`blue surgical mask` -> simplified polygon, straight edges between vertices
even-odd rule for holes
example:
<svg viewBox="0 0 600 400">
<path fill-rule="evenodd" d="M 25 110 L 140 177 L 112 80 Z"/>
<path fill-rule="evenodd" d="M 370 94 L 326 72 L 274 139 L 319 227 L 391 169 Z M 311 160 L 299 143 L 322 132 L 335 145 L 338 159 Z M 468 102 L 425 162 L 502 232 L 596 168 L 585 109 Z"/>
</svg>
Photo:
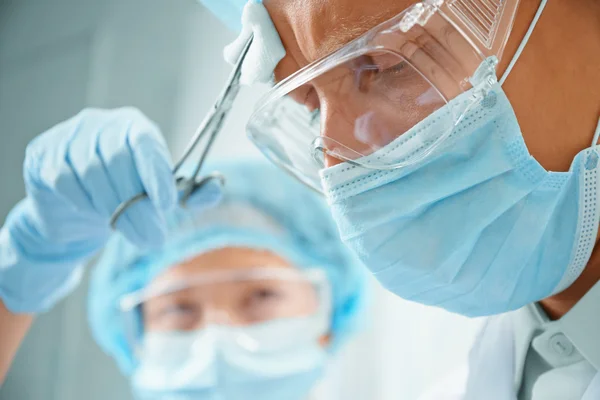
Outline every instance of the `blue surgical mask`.
<svg viewBox="0 0 600 400">
<path fill-rule="evenodd" d="M 279 400 L 283 399 L 304 400 L 322 375 L 327 353 L 316 341 L 304 341 L 286 349 L 252 349 L 252 343 L 246 344 L 228 340 L 231 336 L 240 337 L 243 330 L 248 338 L 267 337 L 278 338 L 278 333 L 285 334 L 290 323 L 284 320 L 245 327 L 233 327 L 211 326 L 195 332 L 160 332 L 148 333 L 144 339 L 143 346 L 144 355 L 132 378 L 132 386 L 137 399 L 144 400 L 229 400 L 244 399 Z"/>
<path fill-rule="evenodd" d="M 403 298 L 469 316 L 490 315 L 516 309 L 559 292 L 571 285 L 585 267 L 595 243 L 599 217 L 599 148 L 595 144 L 576 155 L 569 172 L 547 172 L 528 152 L 514 112 L 500 85 L 496 84 L 480 102 L 468 112 L 443 145 L 422 162 L 397 170 L 371 170 L 344 163 L 322 171 L 322 181 L 343 241 L 353 250 L 386 288 Z M 440 122 L 445 120 L 452 109 L 461 108 L 471 94 L 467 91 L 395 141 L 368 157 L 377 157 L 382 152 L 395 152 L 399 160 L 404 156 L 403 143 L 430 140 L 441 134 Z"/>
</svg>

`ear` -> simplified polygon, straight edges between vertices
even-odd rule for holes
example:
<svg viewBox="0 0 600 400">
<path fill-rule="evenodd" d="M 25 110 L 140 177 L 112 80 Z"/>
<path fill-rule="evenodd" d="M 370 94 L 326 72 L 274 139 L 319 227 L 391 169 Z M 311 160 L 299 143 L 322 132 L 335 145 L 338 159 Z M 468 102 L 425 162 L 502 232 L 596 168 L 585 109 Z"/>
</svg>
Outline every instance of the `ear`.
<svg viewBox="0 0 600 400">
<path fill-rule="evenodd" d="M 329 334 L 325 334 L 327 335 L 323 335 L 319 340 L 319 344 L 323 347 L 325 348 L 329 346 L 331 342 L 331 335 Z"/>
</svg>

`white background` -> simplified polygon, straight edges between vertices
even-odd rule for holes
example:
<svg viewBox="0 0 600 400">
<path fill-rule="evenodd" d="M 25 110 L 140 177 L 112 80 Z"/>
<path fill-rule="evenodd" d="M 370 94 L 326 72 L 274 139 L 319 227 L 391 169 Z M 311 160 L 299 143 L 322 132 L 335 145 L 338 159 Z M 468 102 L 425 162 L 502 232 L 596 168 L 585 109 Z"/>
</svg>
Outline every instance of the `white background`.
<svg viewBox="0 0 600 400">
<path fill-rule="evenodd" d="M 137 106 L 161 126 L 175 156 L 180 154 L 189 137 L 218 94 L 230 70 L 221 57 L 222 47 L 234 37 L 211 15 L 192 0 L 0 0 L 0 219 L 4 218 L 11 206 L 24 195 L 21 170 L 25 145 L 35 135 L 87 106 L 110 107 L 129 105 Z M 372 283 L 372 298 L 364 331 L 343 351 L 317 397 L 322 399 L 369 400 L 415 399 L 422 390 L 463 360 L 479 322 L 460 318 L 441 311 L 407 303 L 379 289 L 377 283 Z M 129 399 L 128 385 L 109 358 L 101 353 L 90 338 L 85 315 L 86 287 L 84 283 L 73 296 L 46 315 L 40 316 L 22 348 L 5 384 L 0 390 L 0 400 L 72 400 Z M 214 157 L 259 156 L 244 137 L 244 125 L 258 94 L 246 89 L 241 94 L 231 117 L 216 145 Z"/>
</svg>

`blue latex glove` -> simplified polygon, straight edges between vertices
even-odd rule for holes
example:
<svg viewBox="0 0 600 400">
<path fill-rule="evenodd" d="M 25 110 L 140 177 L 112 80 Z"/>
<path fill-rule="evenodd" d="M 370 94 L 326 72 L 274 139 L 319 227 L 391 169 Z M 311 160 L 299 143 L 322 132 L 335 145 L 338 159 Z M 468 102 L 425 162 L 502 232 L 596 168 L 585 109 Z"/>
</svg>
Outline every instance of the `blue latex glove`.
<svg viewBox="0 0 600 400">
<path fill-rule="evenodd" d="M 11 212 L 0 232 L 0 297 L 9 310 L 16 313 L 29 313 L 47 310 L 71 291 L 78 283 L 82 267 L 107 241 L 111 233 L 109 218 L 120 203 L 144 191 L 148 193 L 149 198 L 134 205 L 118 220 L 117 229 L 133 244 L 144 247 L 158 245 L 165 239 L 165 223 L 164 214 L 176 205 L 178 196 L 167 146 L 157 127 L 136 109 L 124 108 L 115 110 L 85 110 L 76 116 L 54 127 L 32 141 L 27 148 L 24 166 L 24 177 L 27 195 Z M 195 196 L 194 205 L 217 203 L 219 196 L 219 189 L 216 184 Z"/>
</svg>

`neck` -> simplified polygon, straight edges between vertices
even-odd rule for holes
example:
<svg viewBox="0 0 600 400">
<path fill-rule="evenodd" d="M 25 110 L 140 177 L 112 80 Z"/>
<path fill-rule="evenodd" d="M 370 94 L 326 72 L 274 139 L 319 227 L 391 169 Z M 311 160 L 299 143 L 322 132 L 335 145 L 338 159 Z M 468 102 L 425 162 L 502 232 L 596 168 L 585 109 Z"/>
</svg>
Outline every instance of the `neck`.
<svg viewBox="0 0 600 400">
<path fill-rule="evenodd" d="M 578 279 L 566 290 L 556 295 L 543 300 L 540 303 L 543 308 L 550 318 L 554 320 L 559 319 L 572 309 L 575 304 L 600 280 L 600 245 L 597 244 L 592 254 L 592 256 L 586 268 Z"/>
</svg>

